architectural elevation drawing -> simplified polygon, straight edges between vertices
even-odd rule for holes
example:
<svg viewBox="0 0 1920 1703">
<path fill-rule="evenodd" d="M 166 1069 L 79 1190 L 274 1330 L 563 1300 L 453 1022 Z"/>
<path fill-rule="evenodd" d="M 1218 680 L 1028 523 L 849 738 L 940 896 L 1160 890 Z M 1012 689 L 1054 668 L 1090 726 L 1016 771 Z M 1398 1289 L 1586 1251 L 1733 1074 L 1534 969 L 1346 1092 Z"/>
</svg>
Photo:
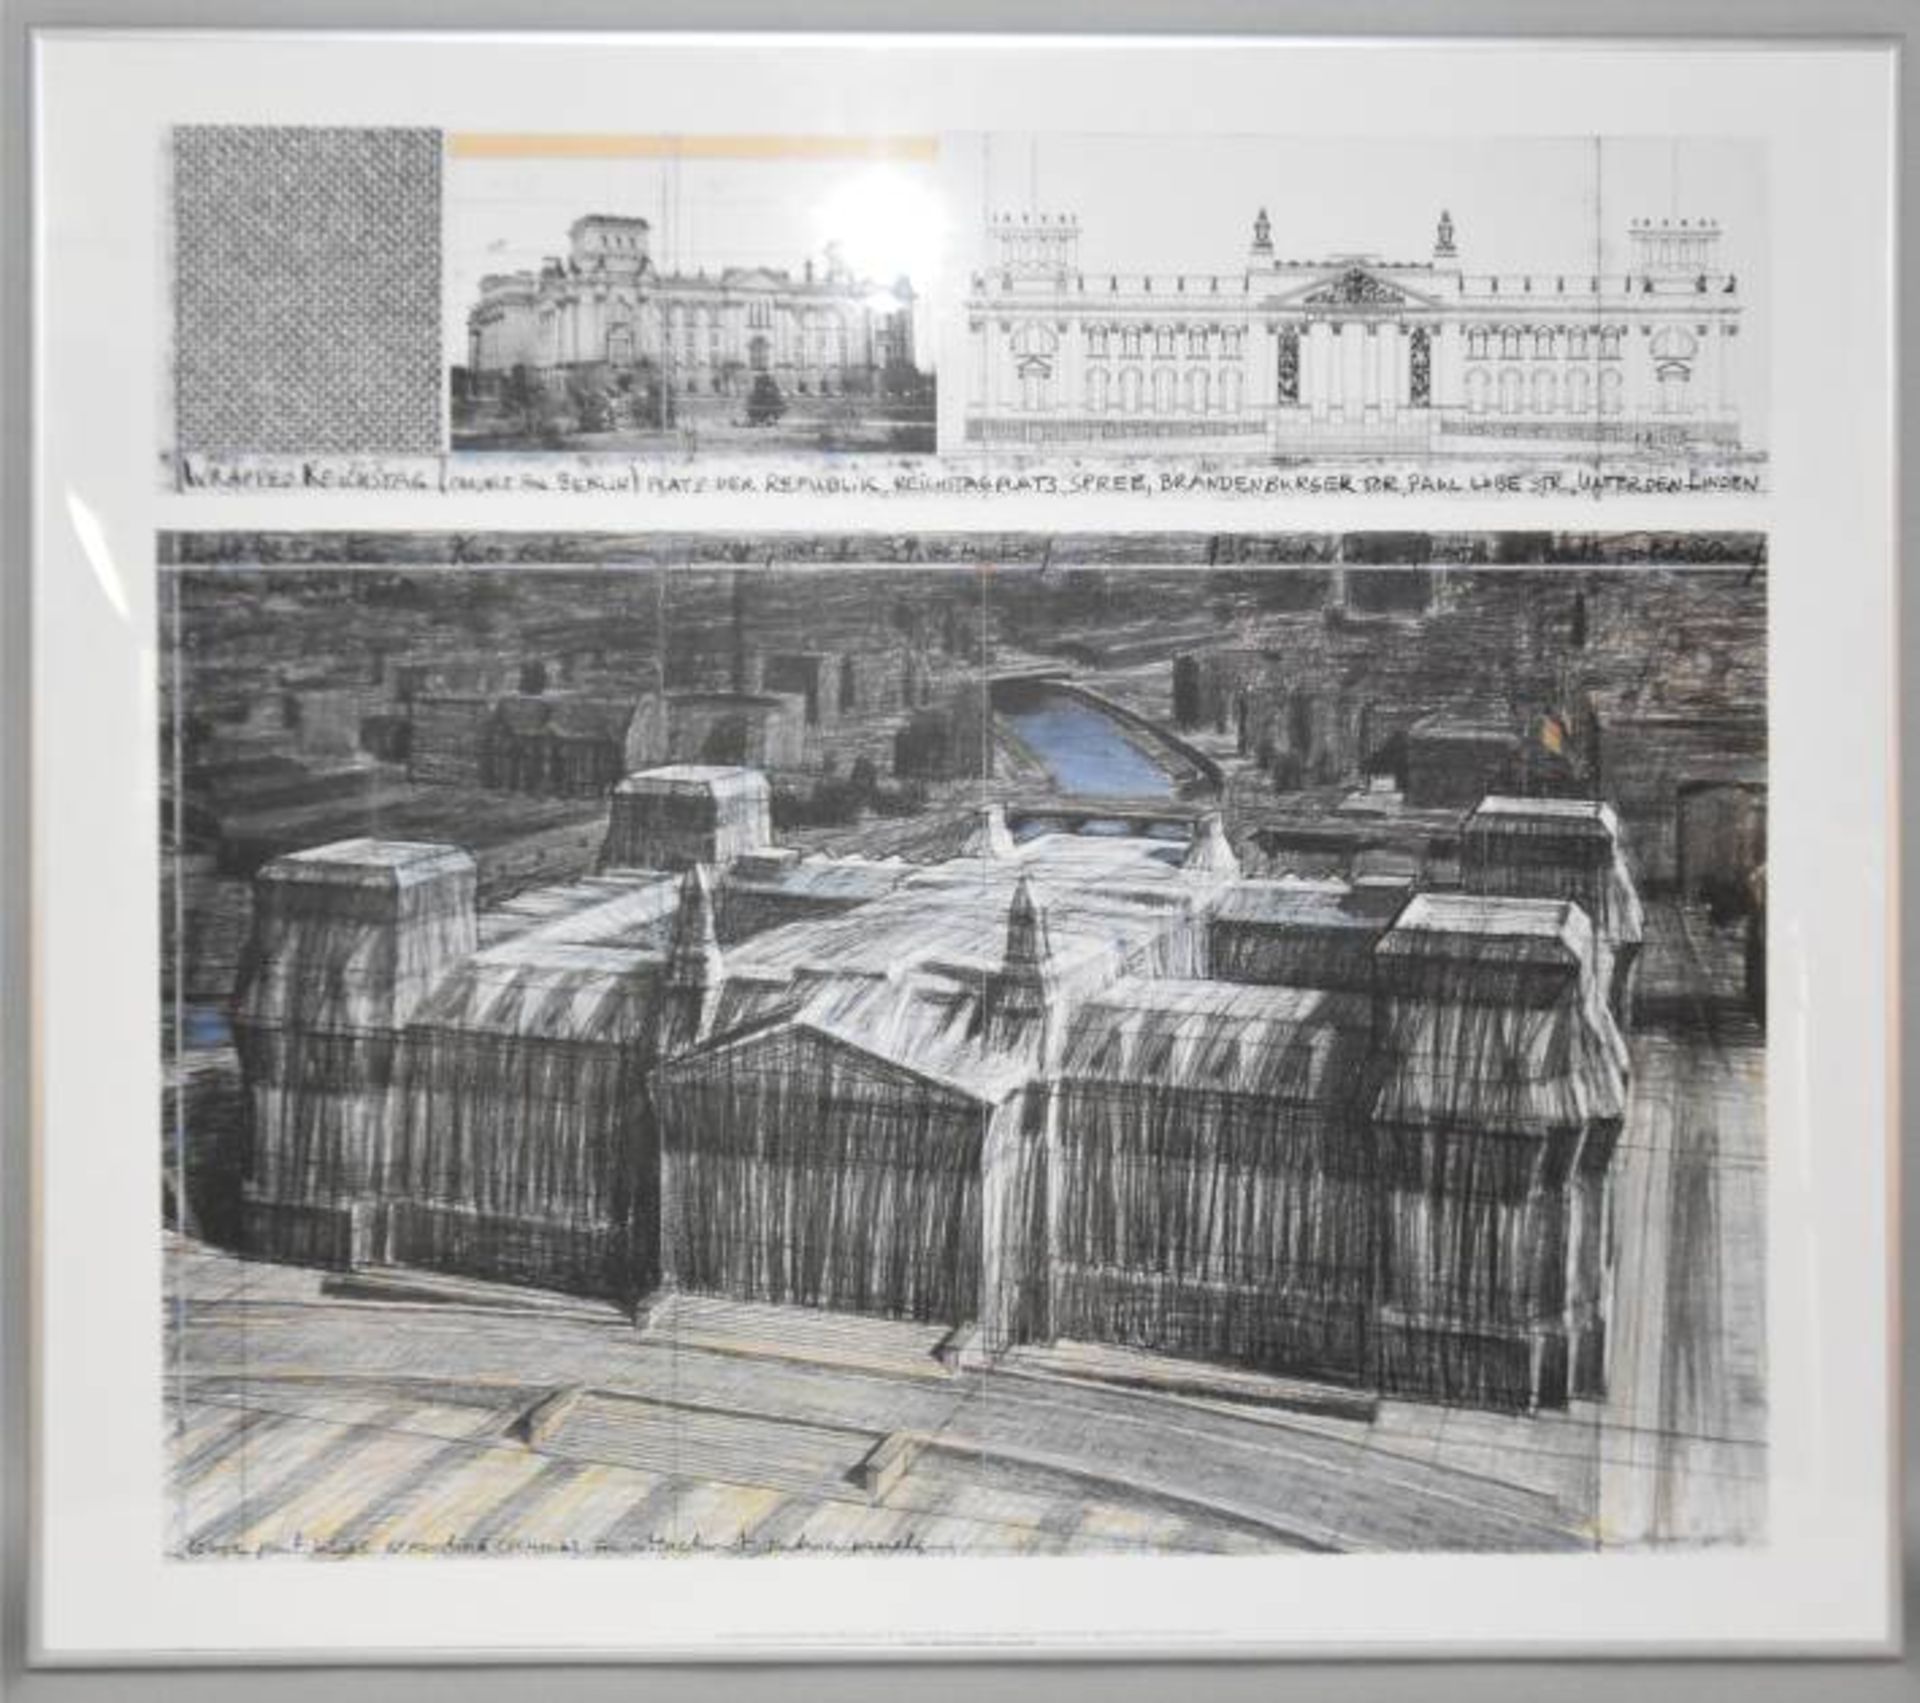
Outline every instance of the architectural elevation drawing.
<svg viewBox="0 0 1920 1703">
<path fill-rule="evenodd" d="M 1035 455 L 1238 456 L 1299 463 L 1325 459 L 1413 463 L 1603 458 L 1751 470 L 1764 456 L 1764 335 L 1755 310 L 1765 238 L 1759 150 L 1734 143 L 1513 140 L 1499 144 L 1330 144 L 1276 139 L 992 138 L 979 141 L 979 198 L 986 210 L 966 294 L 967 379 L 961 437 L 970 451 Z"/>
<path fill-rule="evenodd" d="M 578 535 L 211 534 L 164 536 L 165 1201 L 171 1553 L 191 1556 L 685 1552 L 1566 1551 L 1758 1543 L 1765 1538 L 1766 565 L 1754 534 Z"/>
</svg>

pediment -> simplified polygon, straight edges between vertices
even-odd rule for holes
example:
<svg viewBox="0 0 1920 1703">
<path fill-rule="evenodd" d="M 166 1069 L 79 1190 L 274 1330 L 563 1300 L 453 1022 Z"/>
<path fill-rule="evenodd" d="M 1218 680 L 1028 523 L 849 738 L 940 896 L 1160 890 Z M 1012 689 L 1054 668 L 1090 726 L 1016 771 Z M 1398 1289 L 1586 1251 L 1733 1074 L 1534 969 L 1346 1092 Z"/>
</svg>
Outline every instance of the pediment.
<svg viewBox="0 0 1920 1703">
<path fill-rule="evenodd" d="M 1394 311 L 1400 309 L 1434 307 L 1432 296 L 1412 289 L 1385 272 L 1361 263 L 1341 263 L 1272 296 L 1270 304 L 1276 306 Z"/>
<path fill-rule="evenodd" d="M 787 273 L 763 267 L 729 268 L 724 275 L 724 282 L 730 286 L 741 289 L 773 291 L 793 287 L 793 280 Z"/>
<path fill-rule="evenodd" d="M 838 1093 L 857 1085 L 897 1092 L 946 1094 L 958 1102 L 972 1103 L 982 1097 L 970 1093 L 961 1085 L 912 1068 L 802 1018 L 788 1018 L 729 1037 L 720 1035 L 706 1045 L 667 1064 L 663 1069 L 680 1077 L 707 1069 L 763 1071 L 833 1084 Z"/>
</svg>

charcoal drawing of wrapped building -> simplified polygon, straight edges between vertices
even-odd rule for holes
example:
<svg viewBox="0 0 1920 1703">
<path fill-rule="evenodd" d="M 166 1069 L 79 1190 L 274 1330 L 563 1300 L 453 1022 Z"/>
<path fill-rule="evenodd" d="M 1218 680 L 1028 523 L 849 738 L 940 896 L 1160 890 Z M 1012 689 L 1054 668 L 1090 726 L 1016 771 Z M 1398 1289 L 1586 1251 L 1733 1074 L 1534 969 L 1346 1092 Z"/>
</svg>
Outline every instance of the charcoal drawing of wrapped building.
<svg viewBox="0 0 1920 1703">
<path fill-rule="evenodd" d="M 790 536 L 178 535 L 169 577 L 163 1221 L 174 1554 L 1457 1551 L 1623 1550 L 1761 1541 L 1767 1521 L 1766 541 L 1740 534 L 1192 534 Z"/>
<path fill-rule="evenodd" d="M 249 1244 L 282 1260 L 413 1266 L 645 1303 L 662 1288 L 943 1323 L 967 1356 L 1055 1338 L 1107 1342 L 1495 1409 L 1551 1407 L 1600 1392 L 1605 1360 L 1605 1200 L 1630 1074 L 1618 1019 L 1640 930 L 1632 883 L 1605 810 L 1495 797 L 1473 814 L 1470 891 L 1415 892 L 1411 882 L 1247 878 L 1212 815 L 1185 842 L 1045 833 L 1015 842 L 997 805 L 947 862 L 800 859 L 772 844 L 765 785 L 749 770 L 679 765 L 631 776 L 617 791 L 600 872 L 479 915 L 471 859 L 452 846 L 357 839 L 275 859 L 261 870 L 236 1022 L 255 1128 L 245 1210 Z"/>
</svg>

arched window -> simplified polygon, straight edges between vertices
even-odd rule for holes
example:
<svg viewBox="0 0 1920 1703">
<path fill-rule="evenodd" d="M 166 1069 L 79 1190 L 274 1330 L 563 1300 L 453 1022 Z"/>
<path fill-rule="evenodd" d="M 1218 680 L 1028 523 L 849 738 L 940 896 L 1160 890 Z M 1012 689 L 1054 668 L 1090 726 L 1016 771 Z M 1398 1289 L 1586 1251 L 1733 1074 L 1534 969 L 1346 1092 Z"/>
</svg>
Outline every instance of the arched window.
<svg viewBox="0 0 1920 1703">
<path fill-rule="evenodd" d="M 1045 325 L 1029 323 L 1020 327 L 1014 336 L 1013 345 L 1016 354 L 1023 357 L 1035 357 L 1050 361 L 1058 347 L 1058 337 Z"/>
<path fill-rule="evenodd" d="M 1501 413 L 1510 415 L 1522 412 L 1524 405 L 1524 382 L 1521 373 L 1515 369 L 1505 369 L 1500 373 L 1499 386 L 1499 408 Z"/>
<path fill-rule="evenodd" d="M 1098 413 L 1103 412 L 1108 408 L 1109 386 L 1109 376 L 1105 367 L 1094 367 L 1087 372 L 1085 384 L 1085 401 L 1088 411 Z"/>
<path fill-rule="evenodd" d="M 1484 327 L 1473 327 L 1467 333 L 1468 356 L 1475 359 L 1486 359 L 1489 351 L 1489 331 Z"/>
<path fill-rule="evenodd" d="M 1532 389 L 1532 409 L 1537 414 L 1549 414 L 1555 411 L 1555 377 L 1551 370 L 1537 370 L 1533 376 Z"/>
<path fill-rule="evenodd" d="M 1651 352 L 1656 362 L 1689 361 L 1696 355 L 1698 347 L 1695 337 L 1682 326 L 1665 326 L 1654 334 L 1651 340 Z"/>
<path fill-rule="evenodd" d="M 1568 359 L 1585 359 L 1588 355 L 1589 336 L 1585 328 L 1575 327 L 1567 330 L 1565 352 Z"/>
<path fill-rule="evenodd" d="M 1203 328 L 1189 328 L 1187 352 L 1190 358 L 1205 359 L 1207 354 L 1207 331 Z"/>
<path fill-rule="evenodd" d="M 1607 415 L 1618 415 L 1622 409 L 1622 382 L 1620 372 L 1616 369 L 1606 369 L 1599 376 L 1599 392 L 1601 412 Z"/>
<path fill-rule="evenodd" d="M 1475 414 L 1485 414 L 1490 408 L 1492 386 L 1490 374 L 1484 367 L 1472 367 L 1466 372 L 1464 386 L 1468 410 Z"/>
<path fill-rule="evenodd" d="M 1192 369 L 1187 376 L 1187 409 L 1194 413 L 1207 413 L 1210 401 L 1210 387 L 1208 373 L 1203 369 Z"/>
<path fill-rule="evenodd" d="M 1142 380 L 1140 371 L 1136 368 L 1126 368 L 1120 374 L 1120 408 L 1126 414 L 1136 414 L 1140 411 L 1142 402 Z"/>
<path fill-rule="evenodd" d="M 1591 408 L 1591 385 L 1588 371 L 1582 367 L 1574 367 L 1567 372 L 1564 390 L 1565 409 L 1572 414 L 1586 414 Z"/>
<path fill-rule="evenodd" d="M 1099 325 L 1088 328 L 1087 335 L 1088 354 L 1095 356 L 1105 356 L 1108 352 L 1109 332 L 1107 327 Z"/>
<path fill-rule="evenodd" d="M 1220 389 L 1220 407 L 1222 412 L 1229 414 L 1238 414 L 1242 408 L 1243 384 L 1241 373 L 1236 369 L 1230 368 L 1222 374 Z"/>
<path fill-rule="evenodd" d="M 1547 359 L 1553 355 L 1553 331 L 1541 327 L 1534 332 L 1534 354 L 1536 358 Z"/>
<path fill-rule="evenodd" d="M 1175 351 L 1173 328 L 1164 326 L 1154 329 L 1154 352 L 1157 357 L 1171 358 Z"/>
<path fill-rule="evenodd" d="M 1138 358 L 1142 351 L 1142 333 L 1140 327 L 1127 327 L 1122 330 L 1122 352 L 1125 357 Z"/>
<path fill-rule="evenodd" d="M 756 335 L 749 340 L 748 348 L 749 366 L 755 373 L 768 371 L 770 351 L 768 339 L 763 335 Z"/>
<path fill-rule="evenodd" d="M 1506 327 L 1501 330 L 1501 358 L 1506 359 L 1518 359 L 1521 353 L 1521 333 L 1517 327 Z"/>
<path fill-rule="evenodd" d="M 1599 333 L 1599 357 L 1604 360 L 1612 360 L 1620 358 L 1620 332 L 1618 328 L 1602 328 Z"/>
<path fill-rule="evenodd" d="M 1155 370 L 1153 376 L 1153 406 L 1156 413 L 1166 415 L 1175 410 L 1177 382 L 1174 370 L 1163 367 Z"/>
</svg>

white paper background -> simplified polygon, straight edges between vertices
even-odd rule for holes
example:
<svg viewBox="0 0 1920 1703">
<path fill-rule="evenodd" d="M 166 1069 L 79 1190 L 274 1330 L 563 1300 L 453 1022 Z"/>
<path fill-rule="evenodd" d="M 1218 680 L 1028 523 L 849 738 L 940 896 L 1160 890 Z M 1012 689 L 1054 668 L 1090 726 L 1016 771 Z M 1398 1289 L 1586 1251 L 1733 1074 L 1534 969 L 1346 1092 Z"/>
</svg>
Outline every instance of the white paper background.
<svg viewBox="0 0 1920 1703">
<path fill-rule="evenodd" d="M 1893 666 L 1891 228 L 1892 51 L 1421 44 L 782 42 L 778 47 L 605 40 L 73 36 L 41 38 L 38 89 L 35 656 L 35 999 L 39 1374 L 37 1634 L 45 1658 L 459 1656 L 964 1649 L 1515 1653 L 1886 1648 L 1892 1621 L 1890 1257 L 1897 1195 L 1891 1127 Z M 1772 1397 L 1770 1545 L 1748 1552 L 1534 1558 L 632 1559 L 166 1562 L 160 1383 L 156 646 L 153 534 L 157 528 L 879 527 L 1095 528 L 1116 523 L 1197 529 L 1764 527 L 1771 534 L 1772 679 L 1769 1322 Z M 1118 513 L 1096 500 L 890 501 L 876 514 L 836 500 L 169 496 L 156 487 L 154 388 L 162 361 L 162 134 L 185 120 L 533 129 L 927 134 L 937 130 L 1263 130 L 1321 135 L 1751 134 L 1769 142 L 1772 495 L 1607 502 L 1204 502 Z"/>
</svg>

